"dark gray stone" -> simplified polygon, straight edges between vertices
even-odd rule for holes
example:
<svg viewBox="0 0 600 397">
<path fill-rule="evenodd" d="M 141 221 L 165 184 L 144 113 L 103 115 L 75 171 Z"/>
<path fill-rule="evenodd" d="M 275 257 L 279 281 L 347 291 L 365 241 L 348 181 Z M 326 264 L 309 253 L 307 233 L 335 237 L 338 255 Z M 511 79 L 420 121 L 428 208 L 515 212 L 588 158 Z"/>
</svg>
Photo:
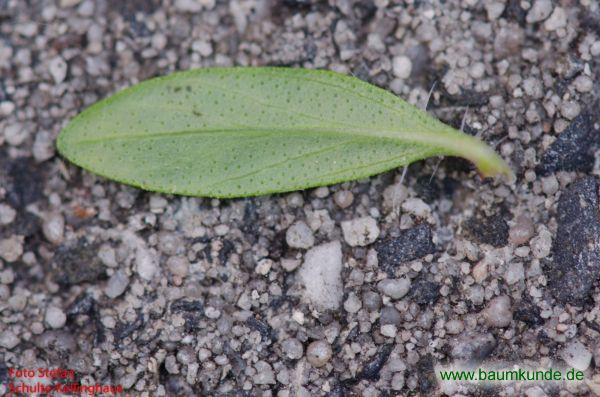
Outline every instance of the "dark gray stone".
<svg viewBox="0 0 600 397">
<path fill-rule="evenodd" d="M 105 268 L 97 254 L 98 248 L 96 245 L 90 244 L 84 239 L 79 239 L 75 244 L 69 245 L 64 245 L 58 248 L 54 260 L 57 271 L 56 281 L 60 284 L 65 285 L 70 285 L 95 281 L 105 276 Z"/>
<path fill-rule="evenodd" d="M 509 227 L 507 222 L 504 218 L 503 214 L 498 213 L 491 216 L 483 216 L 482 214 L 478 214 L 465 222 L 464 226 L 467 233 L 476 241 L 483 244 L 489 244 L 495 247 L 502 247 L 508 245 Z"/>
<path fill-rule="evenodd" d="M 594 162 L 594 153 L 600 146 L 600 114 L 598 110 L 600 106 L 600 101 L 598 101 L 574 119 L 568 127 L 557 138 L 542 156 L 540 163 L 536 169 L 537 174 L 546 175 L 558 171 L 576 171 L 589 172 L 593 168 Z"/>
<path fill-rule="evenodd" d="M 421 224 L 410 229 L 405 230 L 397 237 L 389 237 L 377 242 L 375 248 L 378 254 L 378 258 L 379 266 L 392 275 L 396 267 L 403 263 L 414 260 L 435 252 L 435 246 L 432 241 L 432 233 L 430 227 L 426 224 Z"/>
<path fill-rule="evenodd" d="M 598 178 L 590 176 L 580 179 L 569 186 L 562 194 L 559 201 L 557 211 L 557 218 L 558 224 L 557 235 L 553 245 L 553 261 L 546 269 L 551 291 L 559 302 L 579 304 L 583 303 L 589 295 L 593 285 L 600 277 L 600 224 L 599 193 L 600 183 Z"/>
</svg>

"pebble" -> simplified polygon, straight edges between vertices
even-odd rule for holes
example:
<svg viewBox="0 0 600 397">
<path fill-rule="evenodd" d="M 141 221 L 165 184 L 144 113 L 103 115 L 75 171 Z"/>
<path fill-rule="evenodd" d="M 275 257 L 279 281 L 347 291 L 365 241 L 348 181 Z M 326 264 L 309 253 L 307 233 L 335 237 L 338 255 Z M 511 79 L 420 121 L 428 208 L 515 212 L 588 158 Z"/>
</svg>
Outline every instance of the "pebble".
<svg viewBox="0 0 600 397">
<path fill-rule="evenodd" d="M 380 328 L 380 333 L 384 336 L 392 338 L 395 338 L 397 334 L 397 328 L 395 325 L 391 324 L 385 324 L 387 325 L 382 325 Z"/>
<path fill-rule="evenodd" d="M 6 349 L 12 349 L 17 346 L 20 342 L 20 339 L 16 334 L 9 330 L 6 330 L 0 333 L 0 346 Z"/>
<path fill-rule="evenodd" d="M 360 246 L 365 246 L 374 242 L 378 238 L 380 231 L 377 222 L 374 218 L 368 216 L 342 222 L 341 225 L 345 241 L 349 245 L 353 247 Z"/>
<path fill-rule="evenodd" d="M 509 326 L 512 320 L 513 313 L 511 307 L 511 302 L 509 296 L 504 295 L 493 298 L 488 304 L 484 311 L 484 317 L 488 326 L 500 328 Z"/>
<path fill-rule="evenodd" d="M 196 13 L 202 10 L 202 4 L 197 0 L 176 0 L 174 4 L 175 8 L 180 11 L 187 12 Z"/>
<path fill-rule="evenodd" d="M 63 310 L 55 306 L 51 306 L 46 309 L 45 318 L 44 316 L 45 321 L 50 327 L 55 329 L 62 328 L 65 324 L 67 319 L 66 315 Z"/>
<path fill-rule="evenodd" d="M 515 224 L 510 228 L 509 235 L 509 240 L 511 244 L 518 245 L 522 245 L 528 242 L 535 233 L 534 225 L 530 217 L 524 215 L 520 215 L 515 218 Z"/>
<path fill-rule="evenodd" d="M 293 192 L 295 193 L 290 193 L 286 198 L 287 205 L 291 207 L 292 208 L 299 208 L 304 205 L 304 200 L 303 196 L 299 193 L 297 192 Z"/>
<path fill-rule="evenodd" d="M 72 7 L 79 4 L 82 1 L 80 0 L 60 0 L 59 5 L 61 8 L 65 8 Z"/>
<path fill-rule="evenodd" d="M 64 236 L 64 227 L 65 223 L 64 218 L 60 213 L 51 213 L 44 218 L 42 229 L 44 235 L 48 241 L 56 245 L 60 244 L 63 240 Z"/>
<path fill-rule="evenodd" d="M 283 352 L 286 356 L 286 357 L 290 359 L 295 360 L 302 358 L 304 351 L 302 343 L 298 339 L 294 338 L 290 338 L 285 340 L 281 343 L 281 347 Z"/>
<path fill-rule="evenodd" d="M 514 262 L 509 264 L 505 273 L 504 277 L 507 283 L 510 285 L 514 284 L 524 279 L 524 267 L 522 263 L 518 262 Z"/>
<path fill-rule="evenodd" d="M 259 385 L 276 384 L 275 376 L 273 370 L 271 366 L 268 362 L 260 360 L 254 365 L 257 372 L 254 376 L 253 380 L 255 384 Z"/>
<path fill-rule="evenodd" d="M 59 56 L 52 59 L 49 63 L 48 67 L 51 75 L 55 83 L 58 84 L 64 81 L 66 77 L 67 73 L 68 66 L 64 59 Z"/>
<path fill-rule="evenodd" d="M 330 192 L 329 193 L 329 188 L 326 186 L 322 186 L 315 189 L 314 189 L 313 193 L 315 197 L 323 199 L 324 198 L 328 197 Z"/>
<path fill-rule="evenodd" d="M 300 260 L 294 259 L 285 258 L 281 260 L 281 265 L 284 270 L 288 272 L 291 272 L 297 269 L 301 262 Z"/>
<path fill-rule="evenodd" d="M 117 270 L 109 279 L 105 288 L 105 293 L 109 298 L 113 299 L 119 296 L 126 290 L 129 283 L 129 279 L 126 273 L 121 270 Z"/>
<path fill-rule="evenodd" d="M 362 306 L 362 302 L 354 292 L 350 292 L 345 302 L 344 303 L 344 308 L 347 312 L 352 313 L 356 313 L 360 310 Z"/>
<path fill-rule="evenodd" d="M 451 350 L 450 355 L 455 359 L 470 361 L 481 361 L 488 357 L 497 345 L 497 343 L 494 337 L 491 333 L 463 332 L 456 337 L 450 344 Z"/>
<path fill-rule="evenodd" d="M 264 276 L 268 274 L 272 268 L 273 262 L 271 259 L 265 258 L 266 259 L 261 259 L 257 264 L 255 271 L 256 273 Z"/>
<path fill-rule="evenodd" d="M 551 174 L 550 176 L 546 177 L 542 177 L 541 181 L 542 185 L 542 190 L 546 195 L 551 196 L 555 194 L 559 189 L 559 183 L 555 175 Z"/>
<path fill-rule="evenodd" d="M 383 206 L 386 211 L 390 211 L 394 210 L 399 209 L 402 203 L 408 196 L 408 189 L 403 185 L 398 183 L 389 186 L 384 190 L 383 195 Z"/>
<path fill-rule="evenodd" d="M 310 228 L 306 223 L 302 221 L 298 221 L 289 227 L 286 232 L 286 241 L 288 245 L 292 248 L 296 248 L 307 249 L 313 246 L 315 241 L 312 230 Z"/>
<path fill-rule="evenodd" d="M 317 368 L 324 366 L 331 358 L 333 353 L 330 344 L 325 341 L 320 340 L 310 343 L 307 349 L 306 354 L 307 359 L 310 364 Z"/>
<path fill-rule="evenodd" d="M 568 101 L 563 101 L 560 108 L 562 116 L 569 120 L 572 120 L 579 115 L 581 111 L 581 107 L 578 103 L 573 101 L 567 100 Z"/>
<path fill-rule="evenodd" d="M 522 82 L 523 89 L 528 96 L 538 99 L 543 97 L 544 93 L 543 83 L 538 79 L 534 77 L 528 77 Z"/>
<path fill-rule="evenodd" d="M 343 296 L 343 285 L 341 277 L 342 265 L 342 256 L 341 245 L 339 241 L 329 242 L 310 249 L 305 256 L 304 262 L 298 272 L 299 280 L 304 287 L 303 294 L 304 298 L 315 306 L 319 310 L 337 309 L 341 303 Z"/>
<path fill-rule="evenodd" d="M 492 1 L 488 1 L 486 2 L 485 3 L 485 8 L 487 13 L 488 19 L 490 21 L 498 19 L 502 14 L 503 13 L 505 8 L 505 4 L 502 2 Z"/>
<path fill-rule="evenodd" d="M 401 79 L 406 79 L 410 77 L 412 70 L 412 63 L 410 59 L 406 56 L 395 56 L 392 63 L 393 71 L 395 76 Z"/>
<path fill-rule="evenodd" d="M 1 204 L 0 202 L 0 225 L 7 225 L 13 222 L 16 217 L 17 212 L 10 206 L 6 204 Z"/>
<path fill-rule="evenodd" d="M 563 28 L 567 25 L 567 15 L 565 9 L 561 7 L 556 7 L 548 19 L 544 22 L 544 26 L 546 30 L 550 31 L 554 31 Z"/>
<path fill-rule="evenodd" d="M 114 249 L 108 245 L 104 245 L 99 248 L 98 253 L 98 257 L 103 264 L 108 267 L 116 267 L 118 264 L 116 258 L 116 254 Z"/>
<path fill-rule="evenodd" d="M 173 256 L 168 259 L 166 263 L 167 267 L 172 274 L 179 277 L 186 277 L 188 274 L 190 264 L 188 259 L 183 256 Z"/>
<path fill-rule="evenodd" d="M 400 372 L 396 372 L 393 376 L 391 382 L 391 388 L 396 391 L 399 391 L 403 389 L 405 385 L 405 378 L 404 371 Z"/>
<path fill-rule="evenodd" d="M 10 101 L 0 101 L 0 115 L 7 116 L 11 114 L 14 111 L 15 107 L 14 103 Z"/>
<path fill-rule="evenodd" d="M 210 56 L 213 52 L 213 48 L 210 42 L 198 40 L 192 44 L 192 50 L 200 54 L 201 56 L 206 57 Z"/>
<path fill-rule="evenodd" d="M 447 322 L 446 321 L 445 327 L 448 333 L 452 335 L 460 334 L 464 329 L 464 325 L 463 321 L 459 320 L 451 320 Z"/>
<path fill-rule="evenodd" d="M 378 311 L 380 309 L 382 302 L 381 296 L 377 292 L 366 290 L 368 291 L 363 292 L 362 299 L 364 307 L 368 310 L 372 312 Z"/>
<path fill-rule="evenodd" d="M 353 193 L 351 191 L 345 190 L 338 190 L 334 195 L 334 201 L 339 207 L 343 209 L 347 208 L 353 203 L 354 197 Z"/>
<path fill-rule="evenodd" d="M 376 285 L 379 291 L 393 299 L 400 299 L 406 295 L 409 291 L 411 286 L 411 280 L 405 277 L 398 279 L 385 279 L 381 281 Z"/>
<path fill-rule="evenodd" d="M 10 268 L 6 268 L 5 270 L 1 271 L 0 272 L 0 284 L 12 284 L 14 281 L 15 275 L 12 269 Z"/>
<path fill-rule="evenodd" d="M 532 6 L 529 10 L 526 16 L 526 21 L 529 23 L 536 23 L 545 20 L 552 13 L 552 9 L 553 5 L 551 0 L 535 0 Z"/>
<path fill-rule="evenodd" d="M 380 323 L 381 325 L 390 324 L 400 327 L 402 323 L 402 317 L 400 313 L 397 309 L 392 306 L 386 306 L 381 310 Z"/>
<path fill-rule="evenodd" d="M 143 247 L 138 247 L 136 257 L 136 270 L 139 276 L 143 279 L 147 280 L 151 280 L 157 271 L 158 273 L 159 268 L 156 254 Z"/>
<path fill-rule="evenodd" d="M 15 262 L 20 258 L 23 253 L 23 238 L 19 236 L 14 235 L 10 237 L 2 240 L 0 240 L 0 257 L 8 262 Z"/>
<path fill-rule="evenodd" d="M 213 307 L 209 306 L 205 308 L 204 313 L 206 317 L 213 320 L 218 319 L 221 315 L 221 311 Z"/>
<path fill-rule="evenodd" d="M 574 80 L 573 84 L 576 90 L 582 93 L 590 92 L 593 88 L 593 80 L 588 76 L 584 75 L 580 75 Z"/>
<path fill-rule="evenodd" d="M 530 245 L 532 253 L 535 258 L 541 259 L 546 257 L 550 254 L 551 250 L 552 242 L 552 235 L 545 226 L 541 226 L 538 235 L 531 240 Z"/>
<path fill-rule="evenodd" d="M 586 371 L 590 365 L 592 357 L 592 355 L 585 345 L 578 341 L 574 340 L 569 343 L 560 353 L 561 358 L 567 363 L 570 367 L 575 368 L 581 371 Z"/>
<path fill-rule="evenodd" d="M 30 133 L 28 127 L 18 123 L 14 123 L 16 124 L 11 124 L 7 126 L 4 130 L 4 136 L 6 141 L 12 146 L 17 146 L 21 144 L 26 140 Z"/>
<path fill-rule="evenodd" d="M 41 131 L 36 134 L 32 149 L 32 153 L 35 160 L 39 163 L 43 162 L 52 158 L 55 154 L 54 141 L 50 134 L 45 131 Z"/>
<path fill-rule="evenodd" d="M 426 218 L 431 213 L 431 209 L 428 204 L 421 199 L 417 198 L 410 198 L 405 200 L 402 204 L 402 209 L 407 212 L 421 218 Z"/>
</svg>

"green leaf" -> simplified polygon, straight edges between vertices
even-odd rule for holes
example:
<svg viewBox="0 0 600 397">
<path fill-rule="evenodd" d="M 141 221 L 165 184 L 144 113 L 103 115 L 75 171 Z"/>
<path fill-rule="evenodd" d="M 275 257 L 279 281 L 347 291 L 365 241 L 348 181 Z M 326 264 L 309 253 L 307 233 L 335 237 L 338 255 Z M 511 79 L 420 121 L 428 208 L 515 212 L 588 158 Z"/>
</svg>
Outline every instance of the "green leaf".
<svg viewBox="0 0 600 397">
<path fill-rule="evenodd" d="M 210 197 L 238 197 L 290 191 L 363 178 L 431 156 L 448 155 L 463 157 L 475 163 L 482 175 L 510 174 L 510 170 L 501 158 L 482 142 L 442 123 L 392 94 L 355 78 L 328 71 L 266 67 L 262 68 L 208 68 L 175 73 L 137 84 L 93 105 L 74 118 L 60 134 L 57 145 L 61 154 L 76 164 L 99 175 L 151 191 Z"/>
</svg>

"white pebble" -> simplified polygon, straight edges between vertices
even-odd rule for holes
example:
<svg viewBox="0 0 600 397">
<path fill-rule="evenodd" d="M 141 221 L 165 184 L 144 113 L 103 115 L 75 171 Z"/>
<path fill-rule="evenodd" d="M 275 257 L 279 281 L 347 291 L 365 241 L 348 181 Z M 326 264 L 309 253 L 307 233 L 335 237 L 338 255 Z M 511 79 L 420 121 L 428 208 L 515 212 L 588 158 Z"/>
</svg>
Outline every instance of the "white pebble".
<svg viewBox="0 0 600 397">
<path fill-rule="evenodd" d="M 15 262 L 20 258 L 23 253 L 23 238 L 19 236 L 14 235 L 10 237 L 2 240 L 0 240 L 0 255 L 5 261 L 10 262 Z"/>
<path fill-rule="evenodd" d="M 354 197 L 353 193 L 351 191 L 345 190 L 339 190 L 341 191 L 337 191 L 334 195 L 334 200 L 337 205 L 341 208 L 344 209 L 348 207 L 352 204 Z"/>
<path fill-rule="evenodd" d="M 499 328 L 508 326 L 511 322 L 513 313 L 512 312 L 510 298 L 505 295 L 499 296 L 491 300 L 484 311 L 484 316 L 489 327 L 494 327 L 500 327 Z"/>
<path fill-rule="evenodd" d="M 156 253 L 149 250 L 143 247 L 138 247 L 137 251 L 136 260 L 136 270 L 139 276 L 143 279 L 147 280 L 151 280 L 159 268 L 158 266 L 157 257 Z"/>
<path fill-rule="evenodd" d="M 10 101 L 3 101 L 1 102 L 0 103 L 0 115 L 7 116 L 11 114 L 14 111 L 15 107 L 14 103 Z"/>
<path fill-rule="evenodd" d="M 541 259 L 546 257 L 550 254 L 552 242 L 552 235 L 545 226 L 541 226 L 537 237 L 535 237 L 531 240 L 530 245 L 533 254 L 535 258 Z"/>
<path fill-rule="evenodd" d="M 399 209 L 403 201 L 407 198 L 408 194 L 407 188 L 403 185 L 398 183 L 389 186 L 384 190 L 383 195 L 383 207 L 388 211 Z"/>
<path fill-rule="evenodd" d="M 166 263 L 167 267 L 172 274 L 179 277 L 186 277 L 188 273 L 189 269 L 189 260 L 184 256 L 173 256 L 168 259 Z"/>
<path fill-rule="evenodd" d="M 504 3 L 499 1 L 497 2 L 491 2 L 489 1 L 485 3 L 485 8 L 487 13 L 488 19 L 490 21 L 498 19 L 502 14 L 503 13 L 505 8 L 505 4 Z"/>
<path fill-rule="evenodd" d="M 584 75 L 580 75 L 575 79 L 573 84 L 574 84 L 576 90 L 583 93 L 592 91 L 593 85 L 593 80 L 588 76 Z"/>
<path fill-rule="evenodd" d="M 307 349 L 306 354 L 308 362 L 315 367 L 322 367 L 331 359 L 332 355 L 332 351 L 331 347 L 327 342 L 323 341 L 315 341 L 310 344 Z"/>
<path fill-rule="evenodd" d="M 59 56 L 50 60 L 48 67 L 51 75 L 53 79 L 56 84 L 63 82 L 66 77 L 68 67 L 66 62 Z"/>
<path fill-rule="evenodd" d="M 337 309 L 341 303 L 343 296 L 343 286 L 341 278 L 342 262 L 341 244 L 338 240 L 311 248 L 306 254 L 304 261 L 298 273 L 299 279 L 304 288 L 303 293 L 304 298 L 319 310 Z"/>
<path fill-rule="evenodd" d="M 395 325 L 391 324 L 385 324 L 380 327 L 380 331 L 382 335 L 388 337 L 393 338 L 396 336 L 397 332 L 397 328 Z"/>
<path fill-rule="evenodd" d="M 59 213 L 51 213 L 45 217 L 42 228 L 43 233 L 47 240 L 52 243 L 58 245 L 63 241 L 64 235 L 64 220 L 63 216 Z"/>
<path fill-rule="evenodd" d="M 401 79 L 406 79 L 410 76 L 412 69 L 412 63 L 409 57 L 403 56 L 397 56 L 393 58 L 393 72 L 395 76 Z"/>
<path fill-rule="evenodd" d="M 542 190 L 546 195 L 551 196 L 555 194 L 559 189 L 559 183 L 555 175 L 553 173 L 551 176 L 545 177 L 542 178 Z"/>
<path fill-rule="evenodd" d="M 532 7 L 529 10 L 526 17 L 526 21 L 529 23 L 534 23 L 542 21 L 546 19 L 551 14 L 553 5 L 551 0 L 535 0 Z"/>
<path fill-rule="evenodd" d="M 513 244 L 517 245 L 521 245 L 527 243 L 533 235 L 535 231 L 533 223 L 529 217 L 525 215 L 518 215 L 515 220 L 515 224 L 510 228 L 509 237 L 509 241 Z"/>
<path fill-rule="evenodd" d="M 567 24 L 567 15 L 565 9 L 560 7 L 556 7 L 548 19 L 545 21 L 544 26 L 548 31 L 554 31 L 561 28 L 565 27 Z"/>
<path fill-rule="evenodd" d="M 571 120 L 578 116 L 581 110 L 581 109 L 580 105 L 576 102 L 572 101 L 563 101 L 560 109 L 562 116 L 569 120 Z"/>
<path fill-rule="evenodd" d="M 28 128 L 21 124 L 17 123 L 15 124 L 11 124 L 7 126 L 4 130 L 4 137 L 7 143 L 13 146 L 17 146 L 21 144 L 26 140 L 29 135 L 29 131 Z"/>
<path fill-rule="evenodd" d="M 449 334 L 455 335 L 461 333 L 464 329 L 464 325 L 463 321 L 459 320 L 449 320 L 445 325 L 446 329 Z"/>
<path fill-rule="evenodd" d="M 16 212 L 13 208 L 6 204 L 0 204 L 0 224 L 3 225 L 7 225 L 13 222 L 16 217 Z"/>
<path fill-rule="evenodd" d="M 15 347 L 20 343 L 20 339 L 19 338 L 16 334 L 9 330 L 6 330 L 0 333 L 0 346 L 6 349 L 11 349 Z"/>
<path fill-rule="evenodd" d="M 276 382 L 274 373 L 272 368 L 270 364 L 265 361 L 258 361 L 255 365 L 256 373 L 253 378 L 254 383 L 258 385 L 275 384 Z"/>
<path fill-rule="evenodd" d="M 129 279 L 125 272 L 121 270 L 117 270 L 109 279 L 105 289 L 105 293 L 109 298 L 113 299 L 121 295 L 126 289 L 129 283 Z"/>
<path fill-rule="evenodd" d="M 376 220 L 371 217 L 364 217 L 342 222 L 341 225 L 345 241 L 351 246 L 365 246 L 372 243 L 378 238 L 380 231 L 378 226 Z"/>
<path fill-rule="evenodd" d="M 385 279 L 381 281 L 376 285 L 379 291 L 393 299 L 400 299 L 406 295 L 409 291 L 411 286 L 411 280 L 405 277 L 398 279 Z"/>
<path fill-rule="evenodd" d="M 211 319 L 217 319 L 219 318 L 221 314 L 220 310 L 217 309 L 210 306 L 207 306 L 204 312 L 205 316 Z"/>
<path fill-rule="evenodd" d="M 306 223 L 302 221 L 298 221 L 289 227 L 286 232 L 286 241 L 288 245 L 293 248 L 299 248 L 306 249 L 312 247 L 314 244 L 314 237 L 312 231 Z"/>
<path fill-rule="evenodd" d="M 427 217 L 431 212 L 430 206 L 422 200 L 418 198 L 411 198 L 404 201 L 402 205 L 402 209 L 407 212 L 412 214 L 418 217 L 423 218 Z"/>
<path fill-rule="evenodd" d="M 583 371 L 587 370 L 591 362 L 592 355 L 585 345 L 578 341 L 574 340 L 567 345 L 561 352 L 560 355 L 562 358 L 570 367 Z"/>
<path fill-rule="evenodd" d="M 510 285 L 514 284 L 520 281 L 524 278 L 524 268 L 522 263 L 518 262 L 513 262 L 515 263 L 510 263 L 505 273 L 504 277 L 507 283 Z"/>
<path fill-rule="evenodd" d="M 263 276 L 268 274 L 269 273 L 273 263 L 274 262 L 270 259 L 266 258 L 259 261 L 254 271 L 258 274 L 263 275 Z"/>
<path fill-rule="evenodd" d="M 361 301 L 354 292 L 350 292 L 345 302 L 344 303 L 344 310 L 350 313 L 356 313 L 361 309 L 362 305 Z"/>
<path fill-rule="evenodd" d="M 54 306 L 50 306 L 46 311 L 45 316 L 45 322 L 52 328 L 56 329 L 61 328 L 65 325 L 67 317 L 65 313 L 59 308 Z"/>
</svg>

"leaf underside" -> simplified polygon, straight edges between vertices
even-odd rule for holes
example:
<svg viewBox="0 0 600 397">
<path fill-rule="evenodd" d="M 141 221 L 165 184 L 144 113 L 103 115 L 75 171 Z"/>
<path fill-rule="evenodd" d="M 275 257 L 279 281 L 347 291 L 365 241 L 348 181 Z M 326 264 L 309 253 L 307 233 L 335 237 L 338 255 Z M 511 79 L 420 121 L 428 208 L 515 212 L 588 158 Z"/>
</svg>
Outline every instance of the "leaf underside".
<svg viewBox="0 0 600 397">
<path fill-rule="evenodd" d="M 176 73 L 142 82 L 93 105 L 72 120 L 59 136 L 57 145 L 61 154 L 76 164 L 99 175 L 151 191 L 210 197 L 239 197 L 289 191 L 359 179 L 435 155 L 456 155 L 474 161 L 484 176 L 510 172 L 505 163 L 490 149 L 479 141 L 447 126 L 390 93 L 355 78 L 328 71 L 281 68 L 208 68 Z"/>
</svg>

